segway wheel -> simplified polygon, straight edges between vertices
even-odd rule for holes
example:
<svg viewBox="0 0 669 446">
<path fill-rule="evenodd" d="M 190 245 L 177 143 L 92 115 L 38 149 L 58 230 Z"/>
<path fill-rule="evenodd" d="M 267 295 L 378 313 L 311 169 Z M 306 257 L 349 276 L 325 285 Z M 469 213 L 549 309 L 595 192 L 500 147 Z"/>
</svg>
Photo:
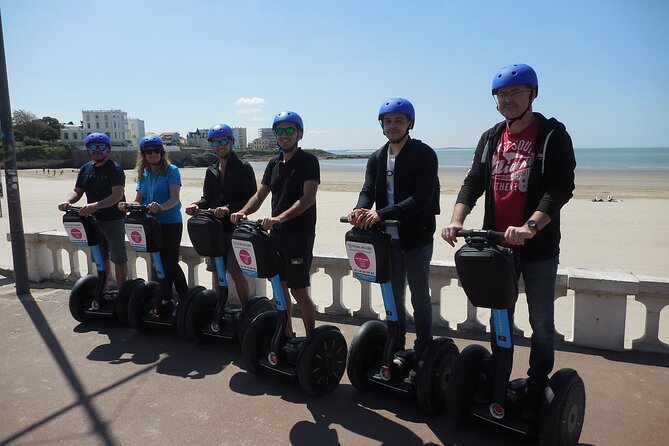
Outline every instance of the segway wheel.
<svg viewBox="0 0 669 446">
<path fill-rule="evenodd" d="M 158 282 L 150 281 L 148 282 L 140 283 L 130 297 L 128 304 L 128 318 L 131 327 L 139 331 L 147 331 L 147 325 L 142 319 L 150 312 L 153 298 L 158 290 L 159 286 Z"/>
<path fill-rule="evenodd" d="M 297 370 L 298 381 L 305 392 L 314 396 L 321 396 L 333 391 L 339 383 L 344 373 L 346 367 L 347 349 L 346 340 L 337 327 L 331 326 L 322 326 L 315 329 L 308 338 L 299 359 Z"/>
<path fill-rule="evenodd" d="M 487 364 L 490 357 L 489 351 L 484 347 L 480 345 L 469 345 L 460 354 L 453 367 L 447 389 L 446 394 L 446 406 L 449 413 L 458 423 L 463 423 L 470 420 L 472 400 L 477 387 L 485 385 L 487 378 Z"/>
<path fill-rule="evenodd" d="M 140 284 L 144 282 L 145 279 L 137 278 L 125 281 L 118 292 L 116 308 L 116 314 L 119 321 L 126 326 L 130 326 L 128 315 L 128 305 L 131 296 Z"/>
<path fill-rule="evenodd" d="M 69 300 L 69 307 L 71 314 L 75 320 L 83 323 L 90 319 L 88 315 L 86 315 L 85 310 L 91 307 L 98 279 L 98 277 L 93 275 L 87 275 L 77 280 L 73 286 Z"/>
<path fill-rule="evenodd" d="M 188 288 L 185 294 L 179 297 L 178 302 L 176 309 L 176 323 L 178 331 L 183 335 L 187 335 L 186 320 L 188 310 L 193 298 L 193 297 L 206 290 L 206 288 L 202 286 L 194 286 Z"/>
<path fill-rule="evenodd" d="M 215 291 L 211 290 L 205 290 L 192 297 L 190 306 L 189 306 L 185 320 L 185 334 L 190 339 L 200 343 L 204 341 L 203 329 L 210 323 L 217 304 L 217 296 Z"/>
<path fill-rule="evenodd" d="M 265 357 L 269 354 L 272 337 L 278 320 L 278 316 L 276 312 L 267 312 L 259 314 L 250 325 L 244 337 L 242 345 L 242 358 L 246 369 L 250 372 L 257 375 L 263 375 L 265 370 L 259 363 L 260 359 Z"/>
<path fill-rule="evenodd" d="M 274 307 L 270 301 L 265 297 L 253 297 L 249 301 L 242 311 L 239 321 L 237 337 L 241 346 L 246 333 L 250 325 L 259 314 L 270 311 L 275 311 Z"/>
<path fill-rule="evenodd" d="M 450 380 L 453 367 L 459 356 L 459 349 L 450 338 L 438 338 L 429 344 L 428 348 L 423 352 L 423 364 L 418 372 L 417 381 L 417 395 L 419 403 L 424 410 L 432 415 L 443 414 L 446 410 L 446 395 Z"/>
<path fill-rule="evenodd" d="M 360 391 L 367 391 L 370 387 L 370 383 L 367 378 L 367 374 L 371 368 L 380 365 L 388 332 L 386 325 L 380 321 L 372 320 L 364 323 L 355 336 L 351 344 L 347 367 L 347 374 L 350 381 L 353 386 Z"/>
<path fill-rule="evenodd" d="M 574 369 L 559 369 L 551 378 L 548 384 L 553 393 L 553 397 L 548 406 L 539 428 L 539 438 L 541 446 L 570 446 L 578 444 L 583 425 L 586 403 L 586 398 L 584 384 L 581 378 Z"/>
</svg>

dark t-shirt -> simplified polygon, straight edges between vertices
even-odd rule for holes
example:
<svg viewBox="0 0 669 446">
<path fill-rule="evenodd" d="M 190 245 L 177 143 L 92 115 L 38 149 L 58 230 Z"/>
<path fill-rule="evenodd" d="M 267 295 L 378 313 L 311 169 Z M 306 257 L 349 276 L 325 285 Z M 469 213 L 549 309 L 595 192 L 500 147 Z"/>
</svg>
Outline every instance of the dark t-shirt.
<svg viewBox="0 0 669 446">
<path fill-rule="evenodd" d="M 283 153 L 270 160 L 265 170 L 261 183 L 269 187 L 272 194 L 272 217 L 277 216 L 291 207 L 303 194 L 304 182 L 309 181 L 315 181 L 320 184 L 320 168 L 318 160 L 314 155 L 307 153 L 300 149 L 295 149 L 299 151 L 286 163 L 280 162 L 283 158 Z M 315 233 L 316 217 L 316 203 L 300 215 L 282 224 L 281 233 Z"/>
<path fill-rule="evenodd" d="M 92 160 L 80 167 L 75 186 L 84 190 L 88 203 L 93 203 L 101 200 L 111 195 L 113 186 L 125 186 L 125 173 L 119 164 L 110 159 L 102 165 L 98 167 L 94 166 Z M 119 210 L 115 202 L 112 206 L 98 210 L 93 215 L 98 219 L 104 221 L 122 219 L 126 215 Z M 125 196 L 120 200 L 125 202 Z"/>
</svg>

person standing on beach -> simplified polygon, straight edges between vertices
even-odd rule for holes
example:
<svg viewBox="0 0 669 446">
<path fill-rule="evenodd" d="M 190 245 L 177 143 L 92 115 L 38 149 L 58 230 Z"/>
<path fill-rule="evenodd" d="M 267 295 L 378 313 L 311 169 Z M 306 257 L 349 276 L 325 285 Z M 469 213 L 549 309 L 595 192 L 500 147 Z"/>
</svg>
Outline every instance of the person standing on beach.
<svg viewBox="0 0 669 446">
<path fill-rule="evenodd" d="M 575 187 L 574 174 L 576 163 L 571 139 L 564 125 L 554 118 L 548 119 L 541 114 L 532 112 L 532 105 L 538 94 L 538 80 L 535 71 L 525 63 L 505 66 L 495 74 L 492 83 L 492 93 L 496 100 L 497 108 L 505 119 L 483 133 L 476 148 L 473 162 L 458 195 L 450 224 L 443 228 L 441 235 L 452 247 L 456 243 L 456 232 L 463 227 L 465 219 L 481 195 L 486 194 L 483 228 L 505 232 L 505 244 L 514 248 L 516 273 L 524 279 L 532 334 L 527 386 L 529 397 L 528 414 L 535 407 L 537 414 L 540 398 L 554 364 L 554 297 L 559 258 L 560 228 L 560 210 L 571 198 Z M 513 326 L 513 309 L 509 309 L 510 326 Z M 498 347 L 492 342 L 493 356 Z"/>
<path fill-rule="evenodd" d="M 246 204 L 257 191 L 256 179 L 252 166 L 248 163 L 239 159 L 233 150 L 234 137 L 232 128 L 225 124 L 218 124 L 208 130 L 208 140 L 218 159 L 213 164 L 209 166 L 205 174 L 202 198 L 188 206 L 184 211 L 189 215 L 193 215 L 197 209 L 211 209 L 216 217 L 221 218 L 227 213 L 237 212 Z M 226 268 L 233 280 L 242 306 L 245 306 L 249 299 L 249 286 L 238 264 L 231 246 L 231 235 L 235 225 L 226 220 L 223 225 L 227 249 Z M 220 290 L 215 263 L 207 258 L 207 269 L 212 272 L 214 288 L 218 296 Z"/>
<path fill-rule="evenodd" d="M 140 204 L 146 206 L 150 213 L 154 214 L 160 224 L 160 254 L 164 269 L 165 277 L 161 284 L 162 290 L 162 296 L 171 298 L 173 285 L 180 297 L 187 292 L 188 286 L 184 273 L 179 264 L 179 253 L 183 229 L 180 198 L 181 180 L 179 169 L 169 161 L 169 157 L 164 148 L 162 139 L 158 136 L 151 136 L 140 139 L 140 151 L 137 157 L 136 167 L 137 177 L 136 196 L 134 202 L 120 202 L 117 207 L 125 213 L 128 204 Z M 153 313 L 157 315 L 157 307 Z"/>
<path fill-rule="evenodd" d="M 316 215 L 316 196 L 320 178 L 320 166 L 317 158 L 298 147 L 299 140 L 303 137 L 304 129 L 302 118 L 296 113 L 291 111 L 284 111 L 275 116 L 272 127 L 277 139 L 280 154 L 268 162 L 260 186 L 257 191 L 241 210 L 231 215 L 231 221 L 236 224 L 248 215 L 258 210 L 270 192 L 272 193 L 271 212 L 272 216 L 261 219 L 263 228 L 271 231 L 276 240 L 281 260 L 280 275 L 288 316 L 285 334 L 288 338 L 294 336 L 291 319 L 292 305 L 288 289 L 297 302 L 308 337 L 315 327 L 315 308 L 307 289 L 310 284 L 310 270 L 313 257 L 313 248 L 315 237 Z M 275 224 L 280 224 L 280 229 L 274 229 Z"/>
<path fill-rule="evenodd" d="M 421 357 L 427 345 L 432 339 L 432 308 L 429 287 L 429 266 L 433 251 L 433 238 L 436 228 L 436 215 L 440 214 L 439 199 L 440 190 L 438 174 L 438 162 L 436 154 L 431 147 L 419 140 L 410 138 L 409 132 L 415 125 L 415 110 L 410 101 L 402 98 L 391 98 L 381 105 L 378 115 L 379 122 L 388 141 L 379 149 L 370 155 L 365 172 L 365 180 L 356 205 L 348 217 L 349 223 L 366 230 L 382 220 L 400 220 L 401 226 L 386 229 L 392 236 L 393 258 L 393 275 L 391 282 L 397 312 L 400 334 L 396 347 L 404 350 L 406 341 L 406 315 L 405 294 L 407 281 L 410 289 L 415 322 L 416 338 L 414 345 L 415 359 L 408 379 L 413 379 L 422 363 Z"/>
<path fill-rule="evenodd" d="M 82 207 L 79 213 L 83 216 L 95 216 L 101 233 L 100 248 L 106 271 L 111 271 L 110 257 L 115 266 L 115 276 L 119 290 L 127 278 L 127 257 L 125 246 L 124 214 L 117 207 L 117 203 L 124 200 L 125 174 L 121 166 L 117 163 L 110 159 L 111 143 L 110 137 L 103 133 L 91 133 L 86 138 L 85 143 L 90 161 L 83 165 L 79 170 L 74 188 L 58 206 L 58 210 L 65 211 L 85 194 L 88 204 Z M 102 288 L 106 290 L 107 282 Z"/>
</svg>

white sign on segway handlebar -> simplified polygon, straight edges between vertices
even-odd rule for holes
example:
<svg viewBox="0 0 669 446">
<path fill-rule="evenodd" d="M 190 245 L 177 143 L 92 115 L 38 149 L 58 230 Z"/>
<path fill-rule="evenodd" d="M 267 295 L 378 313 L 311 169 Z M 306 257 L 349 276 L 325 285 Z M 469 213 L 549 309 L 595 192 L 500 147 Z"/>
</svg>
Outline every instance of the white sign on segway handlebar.
<svg viewBox="0 0 669 446">
<path fill-rule="evenodd" d="M 243 273 L 253 277 L 257 277 L 258 271 L 256 257 L 252 242 L 242 240 L 232 239 L 232 245 L 235 256 L 239 266 Z"/>
<path fill-rule="evenodd" d="M 126 223 L 125 228 L 126 234 L 132 249 L 139 252 L 147 252 L 147 239 L 144 227 L 140 224 L 132 224 Z"/>
<path fill-rule="evenodd" d="M 371 281 L 375 281 L 377 273 L 376 256 L 375 249 L 372 244 L 347 241 L 346 244 L 346 248 L 347 254 L 351 268 L 355 277 L 357 277 L 362 280 Z"/>
<path fill-rule="evenodd" d="M 68 236 L 72 243 L 76 246 L 87 246 L 88 244 L 87 235 L 83 223 L 79 222 L 64 222 L 63 224 Z"/>
</svg>

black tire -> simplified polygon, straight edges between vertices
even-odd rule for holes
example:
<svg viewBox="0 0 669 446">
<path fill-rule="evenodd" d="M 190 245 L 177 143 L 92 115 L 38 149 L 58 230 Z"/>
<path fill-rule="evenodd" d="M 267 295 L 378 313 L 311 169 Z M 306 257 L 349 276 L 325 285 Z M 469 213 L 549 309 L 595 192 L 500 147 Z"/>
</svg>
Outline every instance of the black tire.
<svg viewBox="0 0 669 446">
<path fill-rule="evenodd" d="M 363 324 L 353 339 L 351 345 L 347 368 L 347 374 L 350 381 L 353 386 L 360 391 L 367 391 L 370 387 L 370 383 L 367 379 L 367 374 L 370 369 L 376 365 L 380 365 L 383 355 L 385 345 L 388 334 L 387 326 L 383 322 L 375 320 L 370 320 Z"/>
<path fill-rule="evenodd" d="M 192 297 L 185 320 L 185 333 L 188 338 L 202 344 L 204 340 L 203 330 L 207 324 L 211 323 L 213 314 L 215 310 L 217 302 L 217 296 L 215 291 L 206 289 Z"/>
<path fill-rule="evenodd" d="M 423 354 L 423 364 L 418 371 L 417 380 L 417 395 L 420 406 L 427 412 L 433 415 L 443 414 L 446 410 L 446 396 L 452 371 L 459 355 L 459 349 L 451 339 L 442 337 L 431 342 Z"/>
<path fill-rule="evenodd" d="M 184 295 L 179 297 L 178 303 L 176 309 L 176 325 L 179 332 L 183 335 L 187 335 L 186 320 L 188 310 L 194 296 L 206 290 L 206 288 L 202 286 L 192 286 L 194 287 L 189 287 Z"/>
<path fill-rule="evenodd" d="M 159 287 L 159 283 L 152 281 L 140 283 L 131 295 L 128 304 L 128 317 L 130 326 L 139 331 L 147 331 L 147 325 L 143 320 L 151 308 L 153 299 Z"/>
<path fill-rule="evenodd" d="M 242 357 L 245 368 L 250 372 L 257 375 L 265 375 L 265 369 L 259 363 L 260 358 L 266 357 L 269 354 L 272 337 L 278 320 L 278 316 L 276 312 L 267 312 L 259 314 L 250 325 L 245 335 L 242 345 Z"/>
<path fill-rule="evenodd" d="M 86 309 L 90 308 L 94 295 L 98 279 L 98 277 L 93 275 L 87 275 L 77 280 L 73 286 L 69 300 L 69 309 L 74 319 L 82 323 L 86 322 L 90 320 L 89 316 L 85 312 Z"/>
<path fill-rule="evenodd" d="M 116 311 L 116 315 L 119 321 L 125 326 L 130 326 L 128 314 L 128 306 L 130 298 L 133 293 L 140 284 L 144 282 L 144 279 L 138 278 L 135 279 L 127 280 L 120 289 L 117 296 Z"/>
<path fill-rule="evenodd" d="M 265 312 L 271 311 L 275 311 L 275 309 L 271 302 L 265 297 L 255 297 L 250 299 L 246 306 L 242 310 L 239 320 L 237 337 L 241 346 L 246 333 L 250 325 L 255 319 L 259 315 Z"/>
<path fill-rule="evenodd" d="M 298 381 L 305 392 L 314 396 L 321 396 L 332 392 L 340 382 L 346 368 L 347 350 L 346 340 L 337 327 L 331 326 L 322 326 L 315 329 L 308 338 L 300 357 L 297 368 Z"/>
<path fill-rule="evenodd" d="M 463 423 L 469 420 L 471 416 L 471 408 L 473 396 L 477 386 L 484 385 L 487 379 L 487 364 L 490 357 L 490 352 L 484 347 L 480 345 L 469 345 L 460 354 L 452 370 L 446 395 L 446 403 L 449 414 L 459 423 Z"/>
<path fill-rule="evenodd" d="M 539 428 L 539 438 L 541 446 L 570 446 L 578 444 L 583 424 L 586 405 L 586 398 L 584 384 L 581 378 L 574 369 L 559 369 L 551 378 L 548 384 L 554 395 L 553 399 L 548 405 L 545 415 L 541 420 Z"/>
</svg>

